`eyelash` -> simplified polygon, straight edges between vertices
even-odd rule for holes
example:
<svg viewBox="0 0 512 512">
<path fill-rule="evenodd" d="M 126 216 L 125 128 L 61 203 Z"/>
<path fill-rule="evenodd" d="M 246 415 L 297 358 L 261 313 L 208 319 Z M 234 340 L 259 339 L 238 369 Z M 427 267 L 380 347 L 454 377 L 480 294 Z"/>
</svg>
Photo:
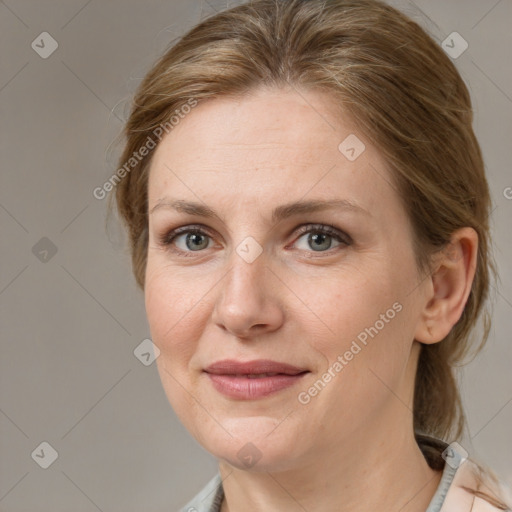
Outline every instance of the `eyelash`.
<svg viewBox="0 0 512 512">
<path fill-rule="evenodd" d="M 174 229 L 169 232 L 162 235 L 159 239 L 160 244 L 167 247 L 173 252 L 186 257 L 193 257 L 195 253 L 199 253 L 203 251 L 184 251 L 173 246 L 174 239 L 183 234 L 194 234 L 205 235 L 211 238 L 214 238 L 199 225 L 192 225 Z M 352 240 L 350 236 L 342 231 L 329 225 L 319 224 L 309 224 L 300 227 L 298 232 L 299 238 L 305 234 L 316 233 L 328 235 L 333 237 L 339 242 L 346 246 L 352 245 Z M 329 249 L 326 251 L 307 251 L 316 254 L 326 253 L 330 254 L 333 250 Z"/>
</svg>

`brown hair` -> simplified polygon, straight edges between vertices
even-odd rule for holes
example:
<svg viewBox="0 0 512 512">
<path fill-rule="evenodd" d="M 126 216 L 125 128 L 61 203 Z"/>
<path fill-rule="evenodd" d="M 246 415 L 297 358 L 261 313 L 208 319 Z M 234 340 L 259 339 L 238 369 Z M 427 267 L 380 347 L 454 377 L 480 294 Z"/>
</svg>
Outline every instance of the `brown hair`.
<svg viewBox="0 0 512 512">
<path fill-rule="evenodd" d="M 483 318 L 483 335 L 475 354 L 483 347 L 490 329 L 489 313 L 484 306 L 495 269 L 490 250 L 488 218 L 490 206 L 490 196 L 481 152 L 472 128 L 473 113 L 468 89 L 451 60 L 420 26 L 399 11 L 377 0 L 256 0 L 219 13 L 199 23 L 168 49 L 147 74 L 137 90 L 123 134 L 127 140 L 119 164 L 124 165 L 147 141 L 159 126 L 166 125 L 171 114 L 181 110 L 192 98 L 197 102 L 218 96 L 242 95 L 257 87 L 277 87 L 285 85 L 311 90 L 328 91 L 334 103 L 349 112 L 362 134 L 382 152 L 392 172 L 396 186 L 414 226 L 415 251 L 419 268 L 428 275 L 434 252 L 446 247 L 453 231 L 468 225 L 476 230 L 479 241 L 476 272 L 471 291 L 462 316 L 445 339 L 438 343 L 422 346 L 418 363 L 414 395 L 414 432 L 451 440 L 463 434 L 465 418 L 453 370 L 467 354 L 471 345 L 469 336 L 478 318 Z M 143 289 L 148 245 L 148 214 L 147 191 L 149 165 L 154 151 L 149 151 L 119 182 L 114 192 L 118 211 L 128 230 L 133 269 L 138 285 Z"/>
</svg>

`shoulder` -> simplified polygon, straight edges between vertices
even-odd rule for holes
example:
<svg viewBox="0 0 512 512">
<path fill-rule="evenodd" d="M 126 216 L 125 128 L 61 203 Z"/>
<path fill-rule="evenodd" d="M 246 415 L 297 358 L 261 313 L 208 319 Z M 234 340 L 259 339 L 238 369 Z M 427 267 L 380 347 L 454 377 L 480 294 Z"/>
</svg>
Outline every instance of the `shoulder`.
<svg viewBox="0 0 512 512">
<path fill-rule="evenodd" d="M 471 458 L 457 457 L 453 458 L 453 451 L 457 449 L 451 445 L 440 439 L 419 433 L 415 433 L 417 441 L 430 467 L 436 470 L 442 470 L 447 484 L 444 488 L 439 488 L 437 497 L 442 504 L 441 508 L 434 508 L 443 512 L 483 512 L 512 511 L 512 488 L 500 480 L 492 469 Z M 449 449 L 452 453 L 451 462 L 448 453 Z"/>
<path fill-rule="evenodd" d="M 496 512 L 506 510 L 512 510 L 512 496 L 510 487 L 501 482 L 492 470 L 483 466 L 477 462 L 471 459 L 467 459 L 458 467 L 449 490 L 443 503 L 442 512 L 468 511 L 475 512 Z"/>
</svg>

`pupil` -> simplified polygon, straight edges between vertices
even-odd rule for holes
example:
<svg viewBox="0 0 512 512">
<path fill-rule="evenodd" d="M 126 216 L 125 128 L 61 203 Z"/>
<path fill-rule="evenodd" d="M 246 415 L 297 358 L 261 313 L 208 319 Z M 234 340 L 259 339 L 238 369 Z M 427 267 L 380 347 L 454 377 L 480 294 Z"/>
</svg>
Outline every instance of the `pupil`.
<svg viewBox="0 0 512 512">
<path fill-rule="evenodd" d="M 319 238 L 325 242 L 325 239 L 331 235 L 323 234 L 313 234 L 315 235 L 310 235 L 310 240 L 313 239 L 314 239 L 315 244 L 317 243 Z M 330 245 L 328 242 L 327 247 L 323 247 L 327 249 L 328 249 Z M 320 246 L 322 243 L 322 241 L 320 241 Z M 316 246 L 319 247 L 319 245 Z"/>
<path fill-rule="evenodd" d="M 195 233 L 191 234 L 187 237 L 187 239 L 187 245 L 190 249 L 197 248 L 201 248 L 201 238 L 204 238 L 204 236 L 200 234 Z M 188 244 L 191 240 L 194 247 L 190 247 Z"/>
</svg>

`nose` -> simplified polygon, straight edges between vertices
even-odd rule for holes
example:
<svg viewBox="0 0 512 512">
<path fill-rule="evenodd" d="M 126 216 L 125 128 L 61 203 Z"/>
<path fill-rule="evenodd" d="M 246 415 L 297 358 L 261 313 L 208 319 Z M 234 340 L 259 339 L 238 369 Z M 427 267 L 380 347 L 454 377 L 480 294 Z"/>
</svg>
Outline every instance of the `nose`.
<svg viewBox="0 0 512 512">
<path fill-rule="evenodd" d="M 238 338 L 248 338 L 277 330 L 282 324 L 284 317 L 284 309 L 281 300 L 281 293 L 282 283 L 275 274 L 268 266 L 264 252 L 252 262 L 245 261 L 237 252 L 233 250 L 233 256 L 230 260 L 230 268 L 219 284 L 220 289 L 212 315 L 214 323 Z"/>
</svg>

